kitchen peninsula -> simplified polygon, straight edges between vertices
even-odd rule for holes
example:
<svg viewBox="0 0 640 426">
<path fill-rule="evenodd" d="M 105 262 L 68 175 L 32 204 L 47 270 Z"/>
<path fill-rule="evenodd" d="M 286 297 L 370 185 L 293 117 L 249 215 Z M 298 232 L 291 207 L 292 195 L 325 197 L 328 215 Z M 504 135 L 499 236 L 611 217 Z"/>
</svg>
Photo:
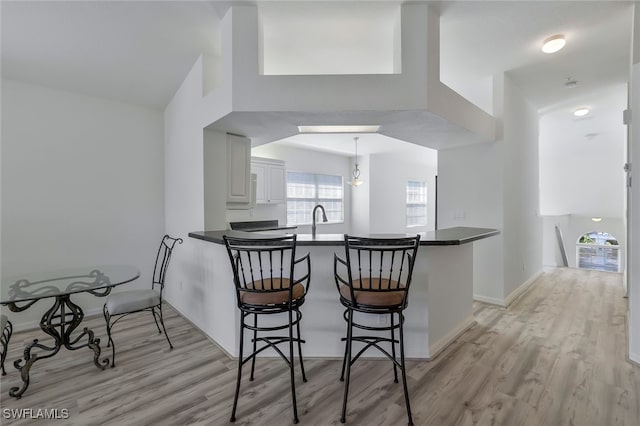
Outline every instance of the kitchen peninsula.
<svg viewBox="0 0 640 426">
<path fill-rule="evenodd" d="M 483 228 L 455 227 L 420 234 L 421 240 L 413 275 L 409 305 L 406 311 L 405 341 L 407 357 L 417 359 L 432 359 L 463 332 L 475 323 L 472 313 L 473 299 L 473 241 L 491 237 L 499 234 L 499 230 Z M 309 234 L 298 234 L 298 258 L 308 252 L 311 256 L 311 287 L 303 310 L 302 331 L 306 343 L 303 349 L 304 357 L 343 357 L 345 344 L 339 340 L 344 336 L 346 328 L 333 274 L 333 253 L 343 254 L 343 234 L 319 234 L 313 237 Z M 265 236 L 258 233 L 232 230 L 190 232 L 189 236 L 200 241 L 197 245 L 199 263 L 204 267 L 207 287 L 204 291 L 204 299 L 210 299 L 212 313 L 210 323 L 198 325 L 213 340 L 232 356 L 238 356 L 238 318 L 232 274 L 223 239 L 224 235 L 243 238 L 260 238 Z"/>
</svg>

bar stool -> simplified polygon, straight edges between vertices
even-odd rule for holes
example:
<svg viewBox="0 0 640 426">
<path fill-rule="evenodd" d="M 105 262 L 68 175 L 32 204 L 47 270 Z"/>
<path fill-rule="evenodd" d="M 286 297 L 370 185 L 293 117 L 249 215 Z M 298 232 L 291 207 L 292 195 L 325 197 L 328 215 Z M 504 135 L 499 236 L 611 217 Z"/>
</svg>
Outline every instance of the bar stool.
<svg viewBox="0 0 640 426">
<path fill-rule="evenodd" d="M 0 362 L 2 373 L 2 375 L 6 375 L 5 367 L 4 365 L 8 350 L 8 345 L 13 332 L 13 328 L 12 324 L 8 319 L 7 315 L 0 315 L 0 346 L 1 344 L 0 353 Z"/>
<path fill-rule="evenodd" d="M 394 382 L 398 382 L 397 368 L 401 371 L 409 426 L 413 425 L 406 376 L 403 327 L 405 319 L 403 313 L 407 306 L 412 274 L 420 239 L 419 234 L 414 237 L 392 238 L 363 238 L 344 235 L 345 259 L 334 254 L 334 270 L 335 280 L 340 296 L 340 302 L 345 308 L 344 317 L 347 324 L 347 337 L 342 339 L 345 343 L 345 352 L 340 380 L 344 381 L 346 368 L 346 377 L 342 411 L 340 421 L 345 424 L 351 366 L 368 348 L 375 347 L 393 362 Z M 354 312 L 382 315 L 390 315 L 390 326 L 378 326 L 356 323 L 354 319 Z M 381 332 L 390 332 L 390 336 L 353 335 L 353 328 Z M 364 347 L 352 358 L 352 345 L 353 341 L 365 343 Z M 391 344 L 391 354 L 379 344 L 387 342 Z M 399 344 L 400 360 L 396 356 L 396 344 Z M 397 329 L 399 336 L 399 340 L 394 336 Z"/>
<path fill-rule="evenodd" d="M 223 237 L 228 253 L 233 272 L 238 306 L 241 312 L 237 381 L 232 412 L 230 421 L 234 423 L 240 387 L 243 365 L 251 359 L 251 368 L 250 381 L 253 381 L 256 355 L 268 348 L 273 348 L 289 366 L 294 423 L 298 423 L 295 387 L 294 364 L 294 342 L 297 346 L 303 381 L 307 381 L 304 369 L 301 346 L 304 341 L 300 336 L 300 323 L 302 316 L 300 309 L 303 304 L 310 285 L 310 258 L 308 254 L 296 260 L 295 256 L 297 235 L 283 237 L 250 239 Z M 258 326 L 259 315 L 273 315 L 275 314 L 287 314 L 286 322 L 274 325 Z M 251 354 L 244 358 L 244 329 L 253 331 L 253 349 Z M 295 266 L 306 261 L 307 268 L 306 274 L 296 279 L 294 273 Z M 288 329 L 288 336 L 267 335 L 258 337 L 258 332 L 270 332 Z M 277 345 L 288 342 L 289 350 L 288 357 Z M 253 321 L 246 321 L 249 316 L 253 316 Z M 265 343 L 259 349 L 258 342 Z"/>
</svg>

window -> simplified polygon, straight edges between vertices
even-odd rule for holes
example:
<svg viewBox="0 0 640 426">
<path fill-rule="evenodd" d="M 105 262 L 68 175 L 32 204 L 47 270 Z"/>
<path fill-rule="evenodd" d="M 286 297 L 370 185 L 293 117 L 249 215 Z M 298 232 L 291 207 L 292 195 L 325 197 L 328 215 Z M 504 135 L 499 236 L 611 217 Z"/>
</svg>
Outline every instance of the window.
<svg viewBox="0 0 640 426">
<path fill-rule="evenodd" d="M 616 238 L 611 234 L 604 232 L 589 232 L 580 237 L 576 245 L 576 255 L 578 268 L 592 269 L 613 272 L 618 272 L 620 264 L 619 259 L 620 255 L 619 250 L 619 244 Z"/>
<path fill-rule="evenodd" d="M 343 222 L 344 211 L 343 194 L 343 180 L 342 176 L 337 176 L 318 174 L 299 172 L 287 172 L 287 225 L 304 225 L 312 223 L 312 211 L 316 204 L 321 204 L 325 209 L 328 221 L 334 223 Z"/>
<path fill-rule="evenodd" d="M 412 181 L 408 181 L 406 188 L 406 205 L 407 227 L 423 226 L 427 224 L 427 193 L 426 182 Z"/>
</svg>

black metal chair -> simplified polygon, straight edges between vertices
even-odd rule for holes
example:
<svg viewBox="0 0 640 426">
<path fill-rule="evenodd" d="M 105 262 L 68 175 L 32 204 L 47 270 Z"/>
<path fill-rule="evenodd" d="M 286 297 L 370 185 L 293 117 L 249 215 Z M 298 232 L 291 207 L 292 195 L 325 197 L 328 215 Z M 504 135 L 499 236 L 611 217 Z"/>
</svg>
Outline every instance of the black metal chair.
<svg viewBox="0 0 640 426">
<path fill-rule="evenodd" d="M 294 364 L 294 343 L 297 343 L 303 382 L 307 381 L 304 369 L 301 345 L 305 341 L 300 338 L 300 323 L 302 316 L 300 309 L 303 304 L 310 285 L 310 258 L 308 254 L 296 260 L 296 235 L 283 237 L 252 239 L 246 239 L 223 237 L 226 245 L 234 277 L 238 307 L 241 315 L 237 381 L 232 412 L 230 421 L 234 423 L 239 394 L 243 365 L 251 360 L 250 382 L 254 380 L 255 362 L 256 356 L 268 347 L 276 351 L 289 366 L 290 374 L 294 423 L 298 423 L 295 387 Z M 258 326 L 258 316 L 273 314 L 287 314 L 286 322 L 262 326 Z M 244 358 L 244 335 L 245 329 L 253 332 L 253 349 L 251 354 Z M 295 266 L 306 261 L 307 273 L 296 279 Z M 270 334 L 258 337 L 258 332 L 271 332 L 288 329 L 288 336 L 279 336 Z M 288 342 L 289 348 L 288 357 L 277 345 Z M 247 321 L 247 317 L 253 315 L 253 321 Z M 258 342 L 265 343 L 259 349 Z"/>
<path fill-rule="evenodd" d="M 1 346 L 0 351 L 0 361 L 2 373 L 3 377 L 6 373 L 4 365 L 8 350 L 8 345 L 13 332 L 13 328 L 12 324 L 8 319 L 7 315 L 0 315 L 0 331 L 1 329 L 0 342 Z"/>
<path fill-rule="evenodd" d="M 347 324 L 347 337 L 342 339 L 345 343 L 345 353 L 340 380 L 344 381 L 346 368 L 346 377 L 342 411 L 340 421 L 345 423 L 351 366 L 366 350 L 374 346 L 393 362 L 394 382 L 398 382 L 397 368 L 401 369 L 405 400 L 409 425 L 413 425 L 406 376 L 403 327 L 405 319 L 403 313 L 407 306 L 412 274 L 420 239 L 419 235 L 406 238 L 363 238 L 344 235 L 345 259 L 334 254 L 334 270 L 335 280 L 340 296 L 340 301 L 345 308 L 344 317 Z M 354 312 L 390 316 L 390 325 L 381 326 L 355 323 Z M 366 335 L 353 335 L 353 327 L 358 329 L 381 332 L 390 332 L 390 337 Z M 365 343 L 364 347 L 352 358 L 352 345 L 353 341 Z M 379 344 L 390 343 L 391 353 Z M 400 360 L 396 356 L 396 344 L 399 344 Z M 398 331 L 399 339 L 394 335 Z"/>
<path fill-rule="evenodd" d="M 112 354 L 111 367 L 115 367 L 115 346 L 112 338 L 111 331 L 114 325 L 121 319 L 130 314 L 139 312 L 148 311 L 152 313 L 159 335 L 162 333 L 158 321 L 159 320 L 167 340 L 171 349 L 173 348 L 165 327 L 163 319 L 162 306 L 164 284 L 166 273 L 172 253 L 174 247 L 176 243 L 183 243 L 182 238 L 173 238 L 168 235 L 164 235 L 157 253 L 153 275 L 151 289 L 143 290 L 132 290 L 115 293 L 109 296 L 106 301 L 103 308 L 103 312 L 105 319 L 108 338 L 108 342 L 107 347 L 112 346 Z M 115 317 L 116 318 L 112 323 L 111 320 Z"/>
</svg>

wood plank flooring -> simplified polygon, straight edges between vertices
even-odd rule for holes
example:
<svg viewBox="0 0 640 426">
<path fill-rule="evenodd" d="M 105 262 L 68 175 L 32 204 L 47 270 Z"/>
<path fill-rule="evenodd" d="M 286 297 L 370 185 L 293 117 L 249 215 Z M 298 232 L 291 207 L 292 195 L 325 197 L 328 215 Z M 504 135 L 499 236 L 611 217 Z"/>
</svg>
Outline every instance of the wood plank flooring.
<svg viewBox="0 0 640 426">
<path fill-rule="evenodd" d="M 508 309 L 480 303 L 475 304 L 476 324 L 432 362 L 408 361 L 409 386 L 415 425 L 640 425 L 640 368 L 626 361 L 626 304 L 620 274 L 572 269 L 558 269 L 546 273 Z M 175 348 L 170 352 L 164 336 L 158 334 L 150 314 L 124 319 L 113 332 L 118 351 L 116 368 L 100 371 L 93 365 L 90 350 L 63 351 L 55 357 L 37 362 L 32 370 L 31 385 L 21 400 L 8 397 L 9 388 L 19 383 L 19 377 L 11 362 L 22 354 L 24 343 L 43 336 L 40 331 L 17 333 L 12 337 L 6 375 L 0 381 L 1 408 L 68 408 L 70 419 L 58 420 L 56 424 L 146 425 L 229 424 L 237 365 L 189 323 L 169 307 L 164 318 Z M 353 368 L 347 423 L 361 425 L 390 425 L 407 424 L 401 384 L 393 384 L 391 363 L 383 361 L 359 361 Z M 243 380 L 237 415 L 237 425 L 280 425 L 292 423 L 288 370 L 282 360 L 262 359 L 257 362 L 256 381 Z M 344 384 L 338 381 L 342 361 L 308 358 L 305 362 L 309 382 L 296 384 L 300 425 L 338 425 Z M 96 317 L 86 322 L 105 342 L 103 318 Z M 3 418 L 0 409 L 0 422 L 5 425 L 34 423 Z"/>
</svg>

